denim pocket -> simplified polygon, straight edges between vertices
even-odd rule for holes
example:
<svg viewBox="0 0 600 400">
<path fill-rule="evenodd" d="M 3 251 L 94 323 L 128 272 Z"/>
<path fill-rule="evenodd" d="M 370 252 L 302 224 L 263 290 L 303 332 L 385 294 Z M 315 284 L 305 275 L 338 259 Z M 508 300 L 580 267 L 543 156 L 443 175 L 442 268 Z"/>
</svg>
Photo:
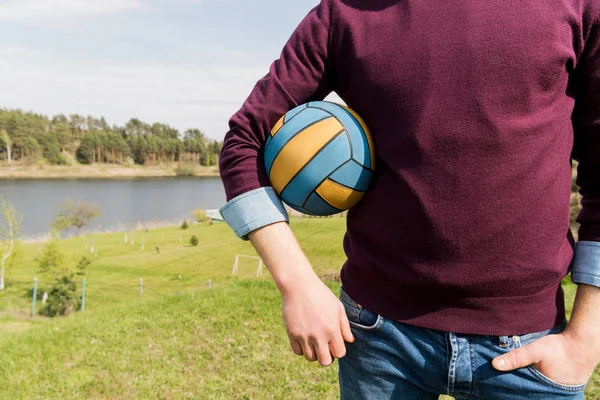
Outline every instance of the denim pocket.
<svg viewBox="0 0 600 400">
<path fill-rule="evenodd" d="M 543 384 L 556 390 L 568 393 L 574 393 L 583 391 L 587 385 L 587 382 L 579 385 L 568 385 L 557 382 L 545 375 L 532 365 L 525 368 L 536 379 Z M 517 347 L 519 347 L 530 344 L 537 340 L 546 336 L 563 332 L 567 325 L 566 319 L 564 322 L 557 326 L 546 331 L 539 332 L 523 335 L 519 337 L 517 335 L 518 341 Z"/>
<path fill-rule="evenodd" d="M 362 330 L 374 332 L 379 330 L 382 327 L 384 320 L 381 316 L 364 308 L 355 301 L 346 293 L 342 287 L 340 290 L 340 299 L 345 309 L 347 317 L 351 326 L 351 327 Z"/>
</svg>

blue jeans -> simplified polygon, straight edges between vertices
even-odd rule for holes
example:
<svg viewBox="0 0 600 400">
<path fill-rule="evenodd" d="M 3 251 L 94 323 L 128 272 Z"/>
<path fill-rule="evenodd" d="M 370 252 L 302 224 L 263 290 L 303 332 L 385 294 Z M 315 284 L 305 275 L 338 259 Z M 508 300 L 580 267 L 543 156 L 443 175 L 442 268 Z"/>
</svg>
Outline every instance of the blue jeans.
<svg viewBox="0 0 600 400">
<path fill-rule="evenodd" d="M 546 377 L 532 366 L 509 372 L 500 372 L 494 369 L 491 363 L 494 358 L 549 334 L 559 333 L 566 328 L 566 322 L 550 330 L 518 336 L 483 336 L 454 334 L 423 328 L 388 320 L 360 306 L 345 293 L 342 288 L 340 299 L 343 303 L 355 337 L 355 343 L 346 343 L 347 355 L 339 360 L 339 375 L 342 400 L 380 399 L 417 400 L 438 399 L 439 394 L 447 394 L 459 399 L 511 400 L 532 399 L 548 400 L 559 399 L 584 399 L 585 385 L 573 386 L 562 385 Z"/>
</svg>

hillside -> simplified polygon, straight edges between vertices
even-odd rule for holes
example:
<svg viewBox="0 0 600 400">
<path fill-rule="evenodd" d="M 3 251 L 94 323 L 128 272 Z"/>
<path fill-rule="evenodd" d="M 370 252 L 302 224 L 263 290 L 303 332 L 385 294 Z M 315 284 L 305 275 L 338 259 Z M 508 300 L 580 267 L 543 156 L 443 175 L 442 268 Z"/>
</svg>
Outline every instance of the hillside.
<svg viewBox="0 0 600 400">
<path fill-rule="evenodd" d="M 227 225 L 219 222 L 212 225 L 190 225 L 189 229 L 183 230 L 176 227 L 136 231 L 134 237 L 129 231 L 126 244 L 123 233 L 95 235 L 62 240 L 59 245 L 71 254 L 72 260 L 77 261 L 83 256 L 89 257 L 93 263 L 88 267 L 86 313 L 132 301 L 139 301 L 139 279 L 143 279 L 143 300 L 175 292 L 206 287 L 209 279 L 215 285 L 225 284 L 240 278 L 250 278 L 256 275 L 259 260 L 248 258 L 241 259 L 238 273 L 233 278 L 232 271 L 236 255 L 257 256 L 250 243 L 238 239 Z M 38 243 L 20 245 L 21 258 L 17 265 L 7 271 L 7 289 L 0 293 L 0 336 L 3 332 L 23 330 L 41 321 L 29 319 L 33 281 L 37 276 L 40 293 L 48 286 L 49 278 L 40 273 L 36 259 L 42 245 Z M 340 218 L 328 219 L 311 219 L 293 218 L 292 225 L 318 273 L 329 273 L 338 271 L 343 261 L 342 239 L 346 221 Z M 193 234 L 199 238 L 198 247 L 191 247 L 188 242 Z M 263 278 L 268 279 L 268 272 L 265 268 Z M 90 252 L 94 245 L 94 255 Z"/>
<path fill-rule="evenodd" d="M 136 305 L 124 305 L 100 312 L 78 315 L 74 318 L 53 321 L 20 334 L 0 337 L 0 399 L 49 398 L 95 398 L 118 399 L 147 398 L 177 399 L 183 398 L 220 399 L 246 398 L 263 399 L 333 399 L 337 397 L 337 368 L 324 369 L 304 361 L 291 353 L 280 315 L 280 299 L 274 284 L 262 281 L 246 281 L 212 289 L 169 296 Z"/>
<path fill-rule="evenodd" d="M 60 244 L 76 258 L 89 253 L 92 242 L 97 251 L 87 277 L 88 286 L 86 311 L 66 318 L 29 318 L 31 281 L 38 274 L 35 262 L 38 244 L 23 244 L 23 260 L 8 276 L 10 286 L 0 297 L 0 398 L 20 399 L 31 398 L 58 399 L 82 398 L 103 399 L 157 398 L 240 399 L 333 399 L 338 397 L 337 380 L 337 364 L 326 370 L 291 354 L 281 316 L 279 294 L 265 272 L 262 278 L 255 278 L 257 260 L 251 259 L 240 262 L 238 275 L 230 275 L 236 254 L 255 255 L 249 243 L 238 240 L 224 224 L 195 226 L 185 231 L 177 228 L 156 229 L 146 233 L 136 232 L 132 246 L 130 233 L 126 245 L 123 234 L 97 235 L 65 240 Z M 319 275 L 336 272 L 344 259 L 341 244 L 345 219 L 308 219 L 294 218 L 291 225 Z M 587 400 L 600 399 L 600 377 L 597 373 L 590 383 Z M 564 285 L 570 309 L 573 300 L 574 286 L 566 280 Z M 189 247 L 186 242 L 193 233 L 199 238 L 199 247 Z M 139 295 L 139 277 L 144 279 L 143 299 Z M 340 285 L 332 282 L 329 286 L 337 293 Z M 143 234 L 145 250 L 139 246 Z"/>
</svg>

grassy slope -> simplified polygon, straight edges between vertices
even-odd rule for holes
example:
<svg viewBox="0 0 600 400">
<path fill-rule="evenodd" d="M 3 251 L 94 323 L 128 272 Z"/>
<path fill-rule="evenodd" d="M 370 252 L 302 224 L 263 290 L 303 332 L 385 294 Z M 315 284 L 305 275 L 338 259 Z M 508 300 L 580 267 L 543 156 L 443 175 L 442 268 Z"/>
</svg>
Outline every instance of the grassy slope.
<svg viewBox="0 0 600 400">
<path fill-rule="evenodd" d="M 242 260 L 237 277 L 232 277 L 231 273 L 236 254 L 257 255 L 250 244 L 236 238 L 225 224 L 210 225 L 201 225 L 185 230 L 170 228 L 152 230 L 148 233 L 136 232 L 134 245 L 124 244 L 124 234 L 96 235 L 95 239 L 98 255 L 94 257 L 87 279 L 87 289 L 86 311 L 93 311 L 131 301 L 139 301 L 139 279 L 144 278 L 144 300 L 163 294 L 204 287 L 210 278 L 215 285 L 223 284 L 245 277 L 255 277 L 258 260 Z M 31 307 L 31 298 L 29 294 L 34 277 L 38 276 L 41 289 L 49 279 L 37 273 L 36 258 L 40 244 L 26 244 L 20 249 L 23 256 L 22 261 L 8 272 L 7 277 L 9 284 L 4 292 L 0 292 L 0 333 L 24 329 L 33 322 L 27 317 Z M 343 260 L 342 239 L 345 223 L 344 219 L 293 219 L 292 226 L 296 228 L 297 234 L 318 273 L 337 271 Z M 62 241 L 61 245 L 71 253 L 74 261 L 85 255 L 90 256 L 91 237 L 81 237 Z M 187 245 L 192 234 L 199 238 L 199 244 L 196 248 Z M 145 235 L 145 251 L 141 250 L 142 235 Z M 155 250 L 155 246 L 160 246 L 160 255 Z M 263 277 L 268 278 L 268 273 L 265 268 Z M 178 242 L 181 234 L 182 243 Z"/>
<path fill-rule="evenodd" d="M 299 399 L 332 398 L 337 397 L 336 368 L 325 369 L 305 362 L 293 355 L 289 349 L 280 313 L 280 298 L 273 284 L 263 281 L 245 281 L 208 290 L 149 301 L 140 306 L 123 306 L 97 313 L 81 314 L 65 320 L 48 323 L 14 337 L 0 337 L 0 351 L 3 361 L 0 365 L 0 398 L 109 398 L 113 399 L 146 398 L 205 398 L 216 399 L 247 398 L 266 399 L 295 398 Z"/>
<path fill-rule="evenodd" d="M 134 395 L 143 398 L 331 398 L 337 397 L 336 368 L 324 369 L 301 361 L 290 354 L 280 314 L 280 301 L 274 286 L 264 280 L 240 281 L 230 275 L 235 254 L 255 254 L 249 244 L 236 239 L 224 224 L 216 224 L 183 231 L 183 244 L 179 243 L 179 228 L 159 229 L 146 234 L 146 251 L 139 250 L 140 232 L 136 233 L 136 246 L 125 245 L 121 234 L 96 236 L 96 243 L 99 253 L 92 266 L 88 277 L 89 287 L 86 313 L 60 320 L 26 319 L 29 301 L 25 293 L 30 284 L 13 284 L 0 298 L 0 398 L 37 397 L 55 397 L 130 398 Z M 291 224 L 318 273 L 336 271 L 343 260 L 341 244 L 345 221 L 341 219 L 294 219 Z M 36 273 L 34 258 L 37 244 L 23 247 L 26 259 L 8 275 L 10 279 L 29 282 Z M 77 238 L 61 242 L 76 257 L 89 253 L 85 246 L 91 238 Z M 596 374 L 588 391 L 588 399 L 600 398 L 600 377 Z M 255 261 L 240 265 L 240 277 L 253 278 L 256 266 Z M 185 243 L 193 232 L 200 238 L 198 248 L 185 247 Z M 137 287 L 139 277 L 143 277 L 146 288 L 141 306 Z M 574 286 L 565 282 L 568 304 L 572 303 Z M 216 287 L 210 291 L 205 289 L 207 279 L 212 279 Z M 161 255 L 153 250 L 158 243 Z M 184 293 L 165 297 L 159 294 Z"/>
<path fill-rule="evenodd" d="M 273 284 L 262 280 L 248 280 L 220 287 L 150 300 L 141 305 L 124 305 L 94 313 L 80 314 L 72 318 L 52 321 L 18 335 L 0 337 L 0 398 L 90 398 L 123 399 L 135 398 L 278 399 L 332 399 L 338 397 L 337 380 L 337 365 L 326 369 L 310 364 L 291 354 L 280 315 L 280 297 Z M 586 397 L 595 400 L 599 394 L 597 376 Z M 331 287 L 337 293 L 337 284 Z"/>
</svg>

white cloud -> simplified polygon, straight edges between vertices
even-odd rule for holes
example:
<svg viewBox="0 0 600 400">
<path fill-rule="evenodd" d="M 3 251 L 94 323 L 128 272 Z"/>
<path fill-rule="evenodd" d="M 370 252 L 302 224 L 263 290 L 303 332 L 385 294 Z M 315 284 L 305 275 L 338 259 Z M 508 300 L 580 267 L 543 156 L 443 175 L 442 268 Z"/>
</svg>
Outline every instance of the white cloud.
<svg viewBox="0 0 600 400">
<path fill-rule="evenodd" d="M 64 61 L 0 63 L 0 107 L 20 108 L 50 115 L 61 113 L 77 113 L 105 117 L 109 123 L 123 124 L 130 118 L 134 117 L 150 122 L 165 122 L 182 131 L 192 127 L 201 129 L 211 137 L 221 139 L 227 130 L 227 123 L 231 115 L 237 111 L 257 80 L 267 72 L 267 68 L 245 68 L 201 67 L 193 69 L 163 64 L 111 65 L 100 66 L 90 63 L 71 60 Z"/>
<path fill-rule="evenodd" d="M 65 18 L 88 15 L 107 14 L 134 10 L 142 8 L 144 4 L 142 0 L 10 0 L 6 1 L 0 1 L 0 20 L 21 22 L 24 21 Z"/>
<path fill-rule="evenodd" d="M 79 113 L 98 117 L 103 115 L 109 123 L 122 125 L 133 116 L 147 122 L 160 122 L 167 123 L 182 131 L 191 128 L 201 129 L 210 137 L 221 140 L 228 129 L 228 120 L 240 107 L 256 83 L 268 70 L 268 64 L 255 68 L 201 66 L 197 68 L 182 67 L 163 63 L 125 65 L 121 64 L 100 65 L 93 62 L 68 58 L 63 60 L 51 57 L 28 57 L 14 56 L 0 63 L 0 107 L 19 108 L 49 115 Z M 35 50 L 14 48 L 15 53 L 35 53 Z M 342 102 L 336 95 L 330 95 L 329 100 Z"/>
<path fill-rule="evenodd" d="M 36 56 L 45 54 L 49 54 L 47 51 L 18 46 L 0 46 L 0 57 L 12 57 L 17 56 L 21 57 L 28 56 Z"/>
</svg>

